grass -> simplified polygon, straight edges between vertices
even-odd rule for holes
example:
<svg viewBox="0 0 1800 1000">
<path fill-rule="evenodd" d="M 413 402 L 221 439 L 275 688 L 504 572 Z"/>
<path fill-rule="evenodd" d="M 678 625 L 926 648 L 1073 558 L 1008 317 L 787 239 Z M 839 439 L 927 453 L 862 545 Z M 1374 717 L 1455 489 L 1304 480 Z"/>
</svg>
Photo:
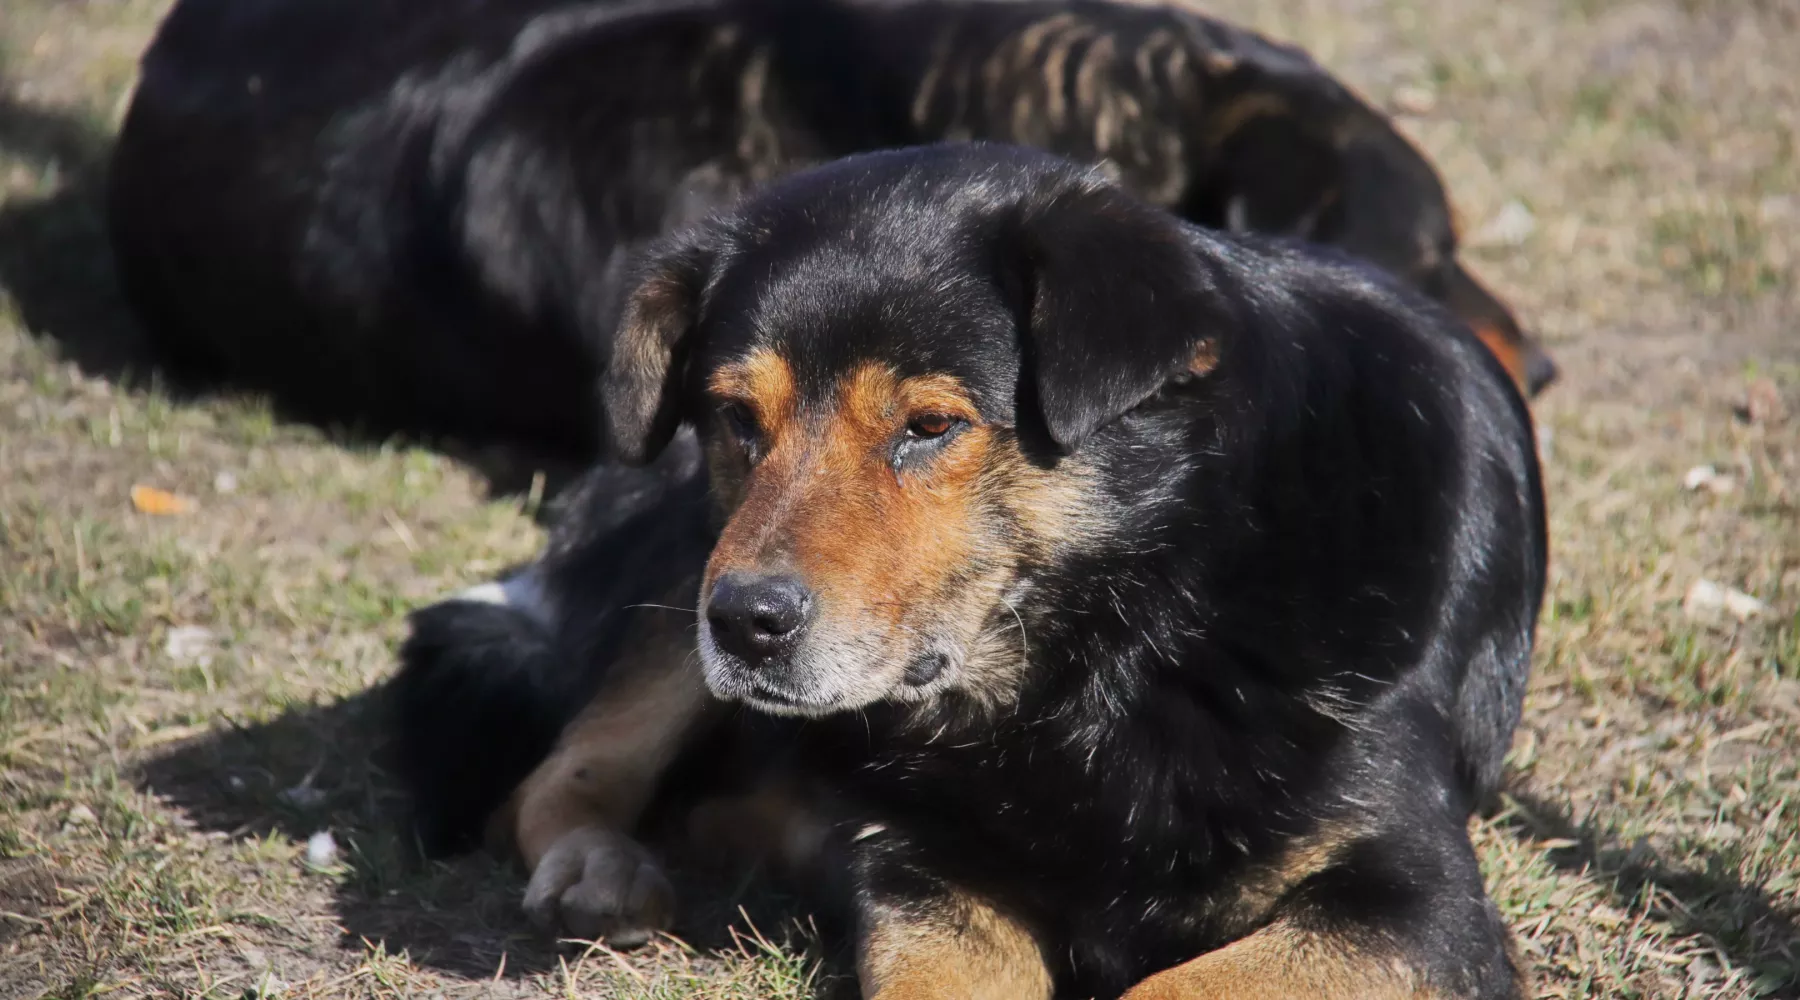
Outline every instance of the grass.
<svg viewBox="0 0 1800 1000">
<path fill-rule="evenodd" d="M 541 539 L 527 500 L 495 494 L 469 467 L 423 449 L 349 443 L 279 421 L 256 400 L 177 400 L 148 378 L 110 283 L 93 188 L 106 143 L 163 0 L 11 0 L 0 29 L 0 497 L 0 997 L 460 995 L 709 998 L 814 996 L 827 987 L 811 929 L 734 914 L 736 895 L 712 890 L 681 942 L 626 955 L 541 943 L 517 915 L 518 874 L 490 858 L 425 865 L 400 838 L 368 693 L 390 669 L 403 611 L 529 555 Z M 1442 167 L 1472 230 L 1513 199 L 1531 205 L 1539 227 L 1521 247 L 1472 250 L 1472 263 L 1553 346 L 1566 376 L 1540 405 L 1555 564 L 1533 681 L 1504 808 L 1473 826 L 1492 892 L 1518 933 L 1544 997 L 1800 997 L 1800 337 L 1800 174 L 1792 154 L 1800 124 L 1800 10 L 1790 2 L 1373 0 L 1353 8 L 1314 0 L 1222 0 L 1210 8 L 1303 44 L 1378 102 L 1403 86 L 1431 91 L 1432 111 L 1401 122 Z M 1757 618 L 1689 616 L 1682 599 L 1699 578 L 1746 592 L 1767 606 Z M 191 497 L 195 512 L 166 518 L 135 513 L 126 496 L 140 482 Z M 1786 403 L 1786 423 L 1746 420 L 1748 394 L 1769 383 Z M 1681 480 L 1696 465 L 1711 465 L 1733 483 L 1730 492 L 1687 491 Z M 326 831 L 337 849 L 324 865 L 308 862 L 307 839 Z"/>
</svg>

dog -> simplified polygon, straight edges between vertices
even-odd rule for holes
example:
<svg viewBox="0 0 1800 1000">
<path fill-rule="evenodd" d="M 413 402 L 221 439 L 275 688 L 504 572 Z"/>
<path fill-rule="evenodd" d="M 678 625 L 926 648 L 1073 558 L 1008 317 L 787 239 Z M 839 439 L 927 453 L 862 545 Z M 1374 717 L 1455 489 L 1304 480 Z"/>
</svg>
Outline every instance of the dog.
<svg viewBox="0 0 1800 1000">
<path fill-rule="evenodd" d="M 585 463 L 601 454 L 605 435 L 593 386 L 610 359 L 629 260 L 649 242 L 787 172 L 849 153 L 951 139 L 1007 140 L 1105 164 L 1150 202 L 1212 227 L 1290 235 L 1340 247 L 1398 274 L 1464 317 L 1530 391 L 1550 383 L 1555 365 L 1459 261 L 1449 201 L 1431 165 L 1391 125 L 1301 52 L 1185 10 L 1085 1 L 855 3 L 848 0 L 486 0 L 448 5 L 422 0 L 179 0 L 148 49 L 111 164 L 107 215 L 120 283 L 154 348 L 178 384 L 232 384 L 271 395 L 285 415 L 344 428 L 519 447 L 548 458 Z"/>
<path fill-rule="evenodd" d="M 694 763 L 768 762 L 822 819 L 809 823 L 714 812 L 689 827 L 774 831 L 791 854 L 843 857 L 863 996 L 883 998 L 1522 997 L 1524 981 L 1466 833 L 1472 810 L 1496 788 L 1521 707 L 1547 564 L 1544 503 L 1527 404 L 1502 366 L 1447 310 L 1340 252 L 1206 230 L 1159 211 L 1091 168 L 1025 148 L 976 142 L 861 154 L 787 176 L 650 251 L 629 296 L 602 392 L 620 459 L 573 496 L 544 559 L 514 577 L 419 612 L 393 688 L 401 773 L 436 843 L 510 842 L 532 869 L 525 908 L 546 926 L 631 944 L 668 923 L 676 900 L 657 856 L 637 834 L 650 803 L 694 782 Z"/>
</svg>

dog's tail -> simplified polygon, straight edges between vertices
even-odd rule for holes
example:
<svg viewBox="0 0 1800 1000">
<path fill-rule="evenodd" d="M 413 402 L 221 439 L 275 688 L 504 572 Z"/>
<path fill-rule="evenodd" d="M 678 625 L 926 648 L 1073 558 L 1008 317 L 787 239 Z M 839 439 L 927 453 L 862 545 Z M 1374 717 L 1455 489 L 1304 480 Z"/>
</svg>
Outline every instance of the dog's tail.
<svg viewBox="0 0 1800 1000">
<path fill-rule="evenodd" d="M 491 585 L 419 610 L 411 616 L 411 634 L 400 651 L 401 666 L 389 690 L 396 736 L 394 763 L 411 796 L 416 831 L 427 854 L 441 855 L 479 847 L 485 822 L 549 752 L 562 729 L 581 705 L 582 672 L 564 663 L 549 625 L 529 610 L 480 597 L 477 592 L 504 586 Z"/>
</svg>

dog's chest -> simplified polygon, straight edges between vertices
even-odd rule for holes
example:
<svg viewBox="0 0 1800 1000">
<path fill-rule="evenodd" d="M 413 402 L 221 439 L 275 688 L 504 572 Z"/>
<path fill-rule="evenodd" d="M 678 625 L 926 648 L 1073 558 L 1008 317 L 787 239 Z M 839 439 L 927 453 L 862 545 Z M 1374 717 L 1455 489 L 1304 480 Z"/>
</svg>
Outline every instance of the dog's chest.
<svg viewBox="0 0 1800 1000">
<path fill-rule="evenodd" d="M 913 863 L 954 883 L 998 898 L 1010 908 L 1031 915 L 1072 996 L 1112 996 L 1138 978 L 1221 945 L 1241 933 L 1254 915 L 1246 913 L 1235 885 L 1249 864 L 1203 821 L 1188 828 L 1165 812 L 1160 817 L 1101 786 L 1127 779 L 1072 769 L 1054 758 L 1028 758 L 1023 748 L 964 747 L 947 750 L 896 752 L 866 758 L 843 773 L 867 819 L 907 842 Z"/>
</svg>

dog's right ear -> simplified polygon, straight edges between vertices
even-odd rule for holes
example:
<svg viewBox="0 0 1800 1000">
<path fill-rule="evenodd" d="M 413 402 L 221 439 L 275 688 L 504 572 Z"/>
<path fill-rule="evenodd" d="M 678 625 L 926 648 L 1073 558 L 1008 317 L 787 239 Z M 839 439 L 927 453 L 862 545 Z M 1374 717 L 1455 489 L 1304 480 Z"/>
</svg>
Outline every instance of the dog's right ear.
<svg viewBox="0 0 1800 1000">
<path fill-rule="evenodd" d="M 1095 431 L 1145 401 L 1173 379 L 1210 372 L 1236 339 L 1242 324 L 1218 253 L 1202 253 L 1176 219 L 1111 186 L 1074 185 L 1038 198 L 1011 218 L 1002 238 L 1001 283 L 1018 299 L 1024 337 L 1023 350 L 1045 428 L 1059 449 L 1072 453 Z"/>
<path fill-rule="evenodd" d="M 624 307 L 608 365 L 601 379 L 601 393 L 613 456 L 629 464 L 643 464 L 655 458 L 667 444 L 682 421 L 687 362 L 712 255 L 694 240 L 682 239 L 653 251 L 640 269 L 639 278 Z"/>
</svg>

